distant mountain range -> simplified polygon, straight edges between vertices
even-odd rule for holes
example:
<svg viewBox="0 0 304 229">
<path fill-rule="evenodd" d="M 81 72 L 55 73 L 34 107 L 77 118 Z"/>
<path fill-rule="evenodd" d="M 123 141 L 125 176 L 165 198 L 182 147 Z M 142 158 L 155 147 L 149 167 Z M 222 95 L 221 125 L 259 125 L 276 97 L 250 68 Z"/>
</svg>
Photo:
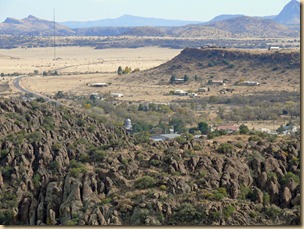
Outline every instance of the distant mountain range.
<svg viewBox="0 0 304 229">
<path fill-rule="evenodd" d="M 222 14 L 207 22 L 172 20 L 159 19 L 153 18 L 147 18 L 125 15 L 116 19 L 107 19 L 95 21 L 83 22 L 68 22 L 56 23 L 56 36 L 118 36 L 122 35 L 127 36 L 162 36 L 185 37 L 207 37 L 211 38 L 228 37 L 298 37 L 300 25 L 300 3 L 296 0 L 291 0 L 277 16 L 255 17 L 250 17 L 239 14 L 233 15 Z M 28 16 L 27 18 L 21 19 L 8 18 L 2 23 L 0 23 L 0 34 L 17 35 L 44 36 L 50 36 L 54 34 L 54 22 L 45 20 L 32 16 Z"/>
<path fill-rule="evenodd" d="M 203 24 L 230 19 L 242 16 L 247 16 L 242 14 L 223 14 L 217 16 L 208 22 L 196 21 L 173 20 L 141 17 L 129 15 L 124 15 L 118 18 L 110 19 L 104 19 L 92 21 L 73 21 L 61 22 L 59 23 L 73 29 L 76 28 L 103 27 L 138 27 L 142 26 L 163 27 L 174 27 L 183 26 L 191 24 Z M 262 18 L 267 19 L 271 19 L 279 23 L 289 25 L 300 24 L 300 3 L 296 0 L 291 0 L 284 8 L 279 15 L 274 15 L 262 17 Z"/>
<path fill-rule="evenodd" d="M 70 28 L 79 28 L 100 27 L 127 27 L 148 26 L 158 27 L 161 26 L 182 26 L 190 24 L 194 24 L 203 23 L 199 21 L 192 21 L 174 20 L 151 18 L 141 17 L 129 15 L 124 15 L 120 17 L 113 19 L 104 19 L 92 21 L 73 21 L 61 22 L 60 24 L 67 26 Z"/>
</svg>

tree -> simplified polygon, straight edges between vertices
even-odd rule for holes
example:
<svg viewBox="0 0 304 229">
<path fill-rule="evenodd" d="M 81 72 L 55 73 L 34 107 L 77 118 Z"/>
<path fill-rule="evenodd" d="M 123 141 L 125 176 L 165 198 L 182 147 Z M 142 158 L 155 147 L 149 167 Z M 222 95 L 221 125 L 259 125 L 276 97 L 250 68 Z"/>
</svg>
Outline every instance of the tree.
<svg viewBox="0 0 304 229">
<path fill-rule="evenodd" d="M 209 129 L 208 124 L 204 122 L 200 122 L 199 124 L 198 122 L 198 128 L 201 132 L 203 134 L 207 135 L 209 133 Z"/>
<path fill-rule="evenodd" d="M 186 75 L 184 75 L 184 82 L 188 82 L 189 81 L 189 77 Z"/>
<path fill-rule="evenodd" d="M 170 79 L 170 82 L 171 84 L 175 82 L 176 78 L 173 74 Z"/>
<path fill-rule="evenodd" d="M 240 124 L 239 131 L 240 129 L 240 134 L 248 134 L 249 130 L 248 126 L 247 126 L 243 124 L 241 126 Z"/>
<path fill-rule="evenodd" d="M 147 111 L 147 107 L 145 105 L 141 104 L 139 104 L 138 110 L 141 111 Z"/>
<path fill-rule="evenodd" d="M 122 75 L 123 73 L 122 67 L 120 66 L 119 66 L 117 71 L 118 75 Z"/>
<path fill-rule="evenodd" d="M 63 92 L 64 91 L 58 91 L 54 97 L 57 98 L 64 98 L 65 96 Z"/>
<path fill-rule="evenodd" d="M 123 74 L 127 74 L 131 73 L 131 68 L 127 66 L 126 66 L 123 72 Z"/>
<path fill-rule="evenodd" d="M 34 70 L 34 74 L 37 75 L 38 75 L 39 71 L 38 70 Z"/>
<path fill-rule="evenodd" d="M 174 131 L 177 132 L 182 132 L 184 131 L 185 123 L 181 118 L 176 118 L 178 117 L 174 118 L 169 122 L 169 126 L 170 125 L 174 127 Z"/>
</svg>

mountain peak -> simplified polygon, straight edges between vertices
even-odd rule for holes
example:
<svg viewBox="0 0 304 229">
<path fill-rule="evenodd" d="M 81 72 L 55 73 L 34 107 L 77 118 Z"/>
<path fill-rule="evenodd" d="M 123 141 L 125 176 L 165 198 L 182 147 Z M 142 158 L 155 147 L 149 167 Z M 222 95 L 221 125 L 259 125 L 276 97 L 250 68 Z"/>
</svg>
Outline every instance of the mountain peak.
<svg viewBox="0 0 304 229">
<path fill-rule="evenodd" d="M 38 18 L 32 15 L 30 15 L 26 18 L 28 19 L 32 19 L 37 20 Z"/>
<path fill-rule="evenodd" d="M 283 9 L 279 14 L 274 20 L 277 22 L 284 24 L 299 24 L 300 22 L 300 2 L 299 2 L 296 0 L 291 0 Z"/>
<path fill-rule="evenodd" d="M 22 22 L 18 19 L 7 17 L 9 18 L 5 18 L 7 19 L 2 23 L 11 24 L 22 24 Z"/>
</svg>

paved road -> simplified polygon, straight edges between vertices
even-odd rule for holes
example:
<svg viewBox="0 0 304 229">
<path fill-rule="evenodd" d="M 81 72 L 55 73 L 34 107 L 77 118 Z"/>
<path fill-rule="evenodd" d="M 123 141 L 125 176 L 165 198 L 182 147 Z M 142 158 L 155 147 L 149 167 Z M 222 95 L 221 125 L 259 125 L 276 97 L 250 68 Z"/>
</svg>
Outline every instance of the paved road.
<svg viewBox="0 0 304 229">
<path fill-rule="evenodd" d="M 20 91 L 25 93 L 29 93 L 33 95 L 34 97 L 38 98 L 42 98 L 46 100 L 48 102 L 53 102 L 57 104 L 57 105 L 61 105 L 63 104 L 59 102 L 50 98 L 34 92 L 30 91 L 29 90 L 25 88 L 20 85 L 20 81 L 21 79 L 27 77 L 25 76 L 18 76 L 17 78 L 13 80 L 13 86 L 19 90 Z"/>
</svg>

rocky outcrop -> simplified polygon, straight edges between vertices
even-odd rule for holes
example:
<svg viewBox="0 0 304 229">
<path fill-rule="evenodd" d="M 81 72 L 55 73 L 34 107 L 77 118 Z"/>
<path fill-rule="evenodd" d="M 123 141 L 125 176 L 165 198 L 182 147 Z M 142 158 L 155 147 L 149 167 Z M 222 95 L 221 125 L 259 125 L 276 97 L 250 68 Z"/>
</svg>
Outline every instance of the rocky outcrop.
<svg viewBox="0 0 304 229">
<path fill-rule="evenodd" d="M 0 112 L 2 116 L 0 135 L 0 190 L 1 202 L 0 219 L 2 224 L 44 225 L 221 225 L 290 225 L 299 223 L 300 190 L 299 169 L 300 146 L 298 139 L 279 140 L 275 145 L 264 140 L 257 143 L 245 142 L 228 155 L 218 153 L 219 142 L 195 140 L 181 144 L 176 141 L 153 143 L 137 144 L 134 138 L 118 128 L 108 126 L 80 113 L 51 105 L 16 101 L 0 101 Z M 96 126 L 95 131 L 87 131 L 87 126 Z"/>
</svg>

